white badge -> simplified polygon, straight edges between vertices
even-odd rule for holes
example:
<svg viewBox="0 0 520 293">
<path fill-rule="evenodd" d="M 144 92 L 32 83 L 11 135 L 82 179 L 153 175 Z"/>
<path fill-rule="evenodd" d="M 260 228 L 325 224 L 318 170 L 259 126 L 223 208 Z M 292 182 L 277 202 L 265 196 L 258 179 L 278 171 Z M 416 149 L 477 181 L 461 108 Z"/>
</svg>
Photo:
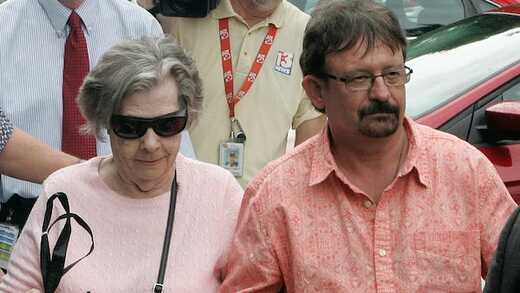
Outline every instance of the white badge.
<svg viewBox="0 0 520 293">
<path fill-rule="evenodd" d="M 219 155 L 219 165 L 224 168 L 228 170 L 236 177 L 243 177 L 244 159 L 244 143 L 232 142 L 228 141 L 220 144 Z"/>
<path fill-rule="evenodd" d="M 0 223 L 0 267 L 6 270 L 9 261 L 12 250 L 16 242 L 19 233 L 19 229 L 15 226 L 8 224 L 4 223 Z"/>
</svg>

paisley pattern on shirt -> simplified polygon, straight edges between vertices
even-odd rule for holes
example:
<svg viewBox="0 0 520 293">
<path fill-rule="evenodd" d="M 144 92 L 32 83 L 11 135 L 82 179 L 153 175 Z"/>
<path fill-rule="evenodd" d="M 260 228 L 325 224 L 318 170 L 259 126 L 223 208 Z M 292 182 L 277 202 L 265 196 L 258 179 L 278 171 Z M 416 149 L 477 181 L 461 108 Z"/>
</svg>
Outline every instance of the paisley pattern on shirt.
<svg viewBox="0 0 520 293">
<path fill-rule="evenodd" d="M 405 123 L 410 145 L 408 155 L 395 180 L 385 191 L 376 205 L 370 202 L 367 196 L 348 180 L 348 175 L 340 172 L 330 151 L 327 131 L 305 143 L 290 154 L 272 163 L 251 183 L 246 192 L 221 292 L 240 292 L 253 289 L 268 292 L 276 292 L 283 283 L 289 292 L 481 292 L 481 276 L 485 276 L 503 225 L 516 206 L 490 162 L 474 147 L 452 136 L 415 123 L 407 118 Z"/>
</svg>

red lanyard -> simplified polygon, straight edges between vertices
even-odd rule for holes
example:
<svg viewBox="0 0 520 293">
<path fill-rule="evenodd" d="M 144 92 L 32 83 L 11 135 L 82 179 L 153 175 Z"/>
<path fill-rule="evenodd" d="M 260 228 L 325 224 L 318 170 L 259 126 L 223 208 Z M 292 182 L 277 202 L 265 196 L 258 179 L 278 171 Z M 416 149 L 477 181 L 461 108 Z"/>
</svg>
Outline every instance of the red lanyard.
<svg viewBox="0 0 520 293">
<path fill-rule="evenodd" d="M 232 65 L 230 37 L 229 32 L 229 18 L 224 18 L 219 20 L 219 30 L 223 75 L 226 98 L 228 105 L 230 118 L 235 117 L 235 106 L 240 100 L 248 92 L 259 73 L 275 38 L 277 29 L 273 24 L 270 24 L 268 31 L 247 76 L 236 95 L 233 94 L 234 90 Z"/>
</svg>

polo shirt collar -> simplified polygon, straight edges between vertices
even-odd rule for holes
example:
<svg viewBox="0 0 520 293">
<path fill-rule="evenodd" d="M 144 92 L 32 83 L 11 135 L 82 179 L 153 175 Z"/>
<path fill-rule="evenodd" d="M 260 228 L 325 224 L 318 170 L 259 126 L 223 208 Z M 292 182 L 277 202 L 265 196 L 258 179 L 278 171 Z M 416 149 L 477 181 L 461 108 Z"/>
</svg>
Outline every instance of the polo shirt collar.
<svg viewBox="0 0 520 293">
<path fill-rule="evenodd" d="M 288 3 L 284 0 L 283 0 L 271 15 L 257 25 L 267 26 L 267 25 L 272 23 L 278 28 L 282 27 L 285 22 L 285 17 L 284 11 Z M 240 17 L 233 9 L 230 0 L 223 0 L 210 14 L 213 18 L 217 19 L 226 18 L 236 17 Z"/>
<path fill-rule="evenodd" d="M 400 177 L 411 173 L 415 175 L 420 183 L 426 187 L 431 186 L 432 174 L 429 164 L 428 155 L 425 150 L 424 143 L 419 129 L 417 123 L 405 116 L 404 123 L 405 130 L 407 130 L 409 147 L 407 156 L 398 175 Z M 309 181 L 309 186 L 316 185 L 326 180 L 331 174 L 335 174 L 337 178 L 345 184 L 349 184 L 348 180 L 340 170 L 337 165 L 331 151 L 330 144 L 330 133 L 327 127 L 322 131 L 312 152 L 311 167 Z"/>
<path fill-rule="evenodd" d="M 40 5 L 45 12 L 54 29 L 58 35 L 66 34 L 67 29 L 67 22 L 72 10 L 64 6 L 57 0 L 38 0 Z M 98 1 L 90 0 L 84 0 L 80 7 L 77 8 L 76 11 L 81 18 L 85 27 L 87 35 L 92 29 L 95 19 L 97 11 L 99 11 L 99 5 Z"/>
</svg>

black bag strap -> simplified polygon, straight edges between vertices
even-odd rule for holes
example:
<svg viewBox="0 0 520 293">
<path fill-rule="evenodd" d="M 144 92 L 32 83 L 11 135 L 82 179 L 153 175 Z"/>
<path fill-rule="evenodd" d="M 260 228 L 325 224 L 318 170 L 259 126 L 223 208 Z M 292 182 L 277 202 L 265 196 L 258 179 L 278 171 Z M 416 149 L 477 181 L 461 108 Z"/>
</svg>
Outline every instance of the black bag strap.
<svg viewBox="0 0 520 293">
<path fill-rule="evenodd" d="M 66 194 L 59 192 L 52 195 L 47 202 L 42 228 L 41 244 L 40 251 L 40 265 L 45 293 L 54 293 L 63 275 L 67 272 L 80 261 L 92 253 L 94 246 L 94 240 L 92 230 L 82 218 L 76 214 L 70 212 L 70 208 Z M 71 218 L 75 220 L 78 224 L 88 232 L 91 238 L 91 246 L 89 252 L 84 256 L 65 267 L 65 262 L 67 249 L 71 233 Z M 51 257 L 48 238 L 48 233 L 53 226 L 61 220 L 65 220 L 65 224 L 59 236 L 52 253 L 52 259 Z M 53 203 L 56 198 L 59 200 L 65 211 L 65 214 L 59 216 L 51 223 L 51 219 L 53 207 Z"/>
<path fill-rule="evenodd" d="M 166 268 L 171 240 L 171 235 L 172 233 L 175 214 L 177 194 L 177 186 L 176 173 L 175 173 L 171 188 L 171 195 L 168 216 L 166 229 L 161 258 L 160 264 L 159 271 L 156 284 L 155 284 L 152 293 L 161 293 L 164 288 L 164 281 Z"/>
</svg>

